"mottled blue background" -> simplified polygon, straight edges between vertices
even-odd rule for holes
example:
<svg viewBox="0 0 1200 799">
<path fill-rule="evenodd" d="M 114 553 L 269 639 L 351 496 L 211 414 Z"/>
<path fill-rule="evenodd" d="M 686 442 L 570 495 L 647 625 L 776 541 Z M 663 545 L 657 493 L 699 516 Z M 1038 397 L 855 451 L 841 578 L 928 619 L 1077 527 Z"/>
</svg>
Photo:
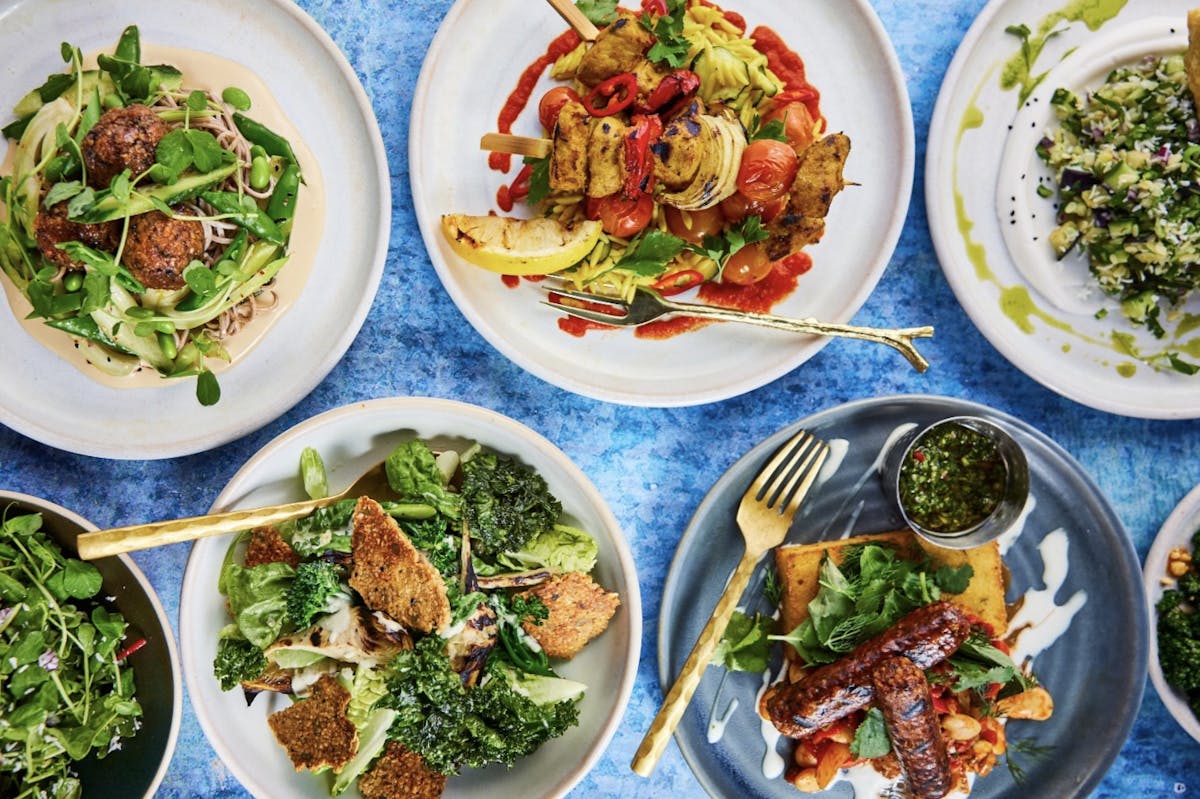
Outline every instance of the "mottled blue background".
<svg viewBox="0 0 1200 799">
<path fill-rule="evenodd" d="M 352 63 L 373 103 L 386 141 L 394 196 L 393 228 L 386 271 L 366 325 L 341 364 L 289 413 L 252 435 L 208 453 L 165 461 L 117 462 L 65 454 L 0 427 L 0 487 L 50 498 L 104 527 L 204 512 L 237 467 L 271 438 L 312 415 L 346 403 L 384 396 L 426 395 L 472 402 L 510 415 L 556 442 L 590 476 L 620 521 L 635 555 L 643 597 L 644 630 L 641 668 L 626 719 L 604 757 L 573 795 L 582 797 L 697 796 L 703 794 L 673 744 L 649 781 L 633 776 L 627 765 L 661 698 L 655 650 L 661 589 L 675 546 L 694 508 L 726 468 L 761 439 L 800 417 L 851 399 L 897 393 L 944 394 L 978 401 L 1022 418 L 1048 434 L 1080 461 L 1110 499 L 1143 558 L 1169 510 L 1200 480 L 1200 421 L 1162 422 L 1117 417 L 1079 406 L 1038 385 L 1006 362 L 974 328 L 953 296 L 936 261 L 923 205 L 924 144 L 941 77 L 984 0 L 873 0 L 898 52 L 913 103 L 917 138 L 917 170 L 912 204 L 896 255 L 855 323 L 880 326 L 934 323 L 938 336 L 921 346 L 934 366 L 919 376 L 888 349 L 836 340 L 796 372 L 744 396 L 712 405 L 679 409 L 632 409 L 574 396 L 527 374 L 492 349 L 469 325 L 443 291 L 427 257 L 411 209 L 406 133 L 414 84 L 428 44 L 450 0 L 301 0 L 300 4 L 328 31 Z M 1170 796 L 1200 792 L 1200 748 L 1173 722 L 1150 685 L 1131 737 L 1095 797 Z M 185 711 L 178 750 L 160 795 L 166 797 L 240 797 L 246 795 L 208 746 L 189 704 Z M 134 555 L 156 587 L 174 622 L 188 545 Z M 1124 641 L 1110 641 L 1109 657 L 1123 658 Z"/>
</svg>

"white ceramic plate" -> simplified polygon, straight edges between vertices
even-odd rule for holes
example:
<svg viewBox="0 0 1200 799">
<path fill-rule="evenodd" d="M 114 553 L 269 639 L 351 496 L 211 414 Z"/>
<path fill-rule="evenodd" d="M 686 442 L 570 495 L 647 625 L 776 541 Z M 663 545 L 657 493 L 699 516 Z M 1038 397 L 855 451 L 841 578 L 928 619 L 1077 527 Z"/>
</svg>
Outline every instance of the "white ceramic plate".
<svg viewBox="0 0 1200 799">
<path fill-rule="evenodd" d="M 613 515 L 584 474 L 553 444 L 519 423 L 488 410 L 447 400 L 409 398 L 380 400 L 343 407 L 317 416 L 275 438 L 240 469 L 214 503 L 213 511 L 278 503 L 304 498 L 297 471 L 301 450 L 308 445 L 319 450 L 329 470 L 330 489 L 340 490 L 371 465 L 384 459 L 397 443 L 414 437 L 470 440 L 515 457 L 540 472 L 574 524 L 594 535 L 599 545 L 599 560 L 594 576 L 606 589 L 620 593 L 621 605 L 609 628 L 559 671 L 565 677 L 583 682 L 590 687 L 582 702 L 579 725 L 508 770 L 499 766 L 450 778 L 445 795 L 449 799 L 500 797 L 559 797 L 565 795 L 599 758 L 619 723 L 634 683 L 641 637 L 640 595 L 632 556 Z M 198 541 L 193 547 L 185 573 L 180 606 L 180 632 L 183 668 L 190 696 L 207 737 L 233 774 L 257 797 L 328 799 L 325 778 L 296 771 L 266 725 L 267 712 L 284 708 L 280 697 L 262 696 L 248 709 L 240 691 L 222 692 L 212 672 L 218 633 L 228 620 L 223 598 L 216 589 L 218 575 L 231 538 L 226 536 Z"/>
<path fill-rule="evenodd" d="M 219 375 L 223 399 L 212 408 L 198 405 L 193 379 L 167 381 L 150 388 L 108 388 L 32 340 L 5 306 L 0 312 L 0 422 L 43 443 L 80 454 L 133 459 L 171 457 L 205 450 L 247 434 L 280 415 L 314 388 L 346 351 L 364 320 L 381 277 L 390 231 L 390 184 L 381 135 L 371 107 L 353 71 L 328 35 L 289 0 L 114 0 L 99 6 L 87 0 L 18 0 L 0 7 L 0 105 L 7 123 L 9 110 L 26 92 L 63 67 L 58 46 L 65 39 L 86 52 L 112 48 L 125 25 L 138 24 L 144 43 L 209 52 L 238 62 L 254 71 L 272 92 L 320 166 L 326 193 L 324 231 L 306 287 L 295 303 L 241 361 Z M 8 145 L 0 141 L 0 157 Z"/>
<path fill-rule="evenodd" d="M 1114 18 L 1092 27 L 1095 20 L 1051 19 L 1051 8 L 1036 0 L 994 0 L 985 7 L 959 46 L 942 86 L 931 123 L 926 171 L 926 202 L 931 232 L 944 272 L 960 303 L 978 328 L 1005 357 L 1031 377 L 1064 396 L 1100 410 L 1144 418 L 1194 418 L 1200 415 L 1200 381 L 1173 371 L 1157 371 L 1114 344 L 1113 332 L 1131 335 L 1140 354 L 1185 350 L 1198 342 L 1194 329 L 1159 339 L 1125 321 L 1116 303 L 1101 293 L 1090 278 L 1083 258 L 1075 255 L 1056 263 L 1047 236 L 1054 226 L 1054 200 L 1036 196 L 1037 180 L 1051 176 L 1033 150 L 1044 133 L 1057 124 L 1048 100 L 1057 87 L 1081 91 L 1101 83 L 1114 66 L 1133 63 L 1142 56 L 1182 50 L 1186 44 L 1186 11 L 1192 4 L 1183 0 L 1144 0 L 1126 4 Z M 1045 76 L 1019 109 L 1018 88 L 1004 89 L 999 78 L 1012 58 L 1020 58 L 1021 41 L 1005 28 L 1024 24 L 1036 35 L 1043 23 L 1059 31 L 1047 41 L 1029 73 Z M 1190 314 L 1200 313 L 1200 299 L 1194 298 L 1183 309 Z M 1093 4 L 1076 4 L 1083 13 L 1098 14 Z M 1104 319 L 1094 318 L 1100 308 L 1108 309 Z"/>
<path fill-rule="evenodd" d="M 795 336 L 743 325 L 717 325 L 664 340 L 637 339 L 631 331 L 590 331 L 579 339 L 557 329 L 559 314 L 539 305 L 541 290 L 526 281 L 515 291 L 503 285 L 499 277 L 466 263 L 450 250 L 438 228 L 441 214 L 451 212 L 482 214 L 493 209 L 497 187 L 513 178 L 489 169 L 479 136 L 496 128 L 497 113 L 522 72 L 566 26 L 547 4 L 517 0 L 457 0 L 436 34 L 424 63 L 413 101 L 410 131 L 411 184 L 415 210 L 430 257 L 446 289 L 467 319 L 500 352 L 538 377 L 573 392 L 608 401 L 647 406 L 682 406 L 722 400 L 764 385 L 799 366 L 827 343 L 827 339 Z M 808 249 L 815 264 L 791 297 L 774 308 L 778 314 L 846 322 L 856 313 L 876 284 L 895 247 L 908 208 L 914 160 L 913 124 L 905 83 L 891 43 L 868 1 L 778 3 L 773 0 L 731 0 L 723 5 L 744 15 L 750 29 L 760 24 L 772 27 L 804 60 L 809 80 L 819 89 L 830 131 L 845 131 L 853 141 L 846 176 L 862 185 L 844 190 L 833 204 L 824 240 Z M 513 132 L 540 137 L 536 100 L 553 83 L 545 76 Z"/>
<path fill-rule="evenodd" d="M 1152 683 L 1167 709 L 1184 730 L 1200 743 L 1200 720 L 1191 710 L 1183 694 L 1166 683 L 1158 660 L 1157 637 L 1157 614 L 1155 608 L 1165 589 L 1161 581 L 1165 577 L 1169 552 L 1175 547 L 1182 546 L 1191 550 L 1191 538 L 1200 528 L 1200 484 L 1179 503 L 1164 523 L 1156 537 L 1146 557 L 1144 568 L 1144 584 L 1148 602 L 1150 638 L 1149 671 Z"/>
</svg>

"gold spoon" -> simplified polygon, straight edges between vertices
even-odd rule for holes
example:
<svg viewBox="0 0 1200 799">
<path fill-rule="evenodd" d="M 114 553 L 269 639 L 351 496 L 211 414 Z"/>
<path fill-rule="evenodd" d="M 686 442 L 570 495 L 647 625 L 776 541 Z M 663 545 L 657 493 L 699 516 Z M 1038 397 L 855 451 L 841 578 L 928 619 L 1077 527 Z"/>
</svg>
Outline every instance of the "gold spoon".
<svg viewBox="0 0 1200 799">
<path fill-rule="evenodd" d="M 77 546 L 80 559 L 90 560 L 147 548 L 189 541 L 204 537 L 242 531 L 261 526 L 276 524 L 301 517 L 346 498 L 365 495 L 385 499 L 394 496 L 386 479 L 385 461 L 370 468 L 342 492 L 323 498 L 252 509 L 245 509 L 174 520 L 141 524 L 84 533 L 78 537 Z"/>
</svg>

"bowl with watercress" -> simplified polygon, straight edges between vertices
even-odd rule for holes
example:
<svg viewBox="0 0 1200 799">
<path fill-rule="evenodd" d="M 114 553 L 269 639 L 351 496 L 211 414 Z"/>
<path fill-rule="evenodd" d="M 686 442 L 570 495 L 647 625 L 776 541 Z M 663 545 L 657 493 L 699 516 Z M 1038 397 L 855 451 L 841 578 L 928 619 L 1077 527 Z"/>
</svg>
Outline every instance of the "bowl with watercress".
<svg viewBox="0 0 1200 799">
<path fill-rule="evenodd" d="M 46 500 L 19 493 L 0 490 L 0 649 L 9 653 L 0 664 L 0 795 L 20 798 L 50 796 L 56 799 L 153 797 L 174 752 L 181 717 L 182 689 L 175 642 L 168 618 L 150 583 L 132 560 L 123 554 L 86 563 L 75 558 L 76 536 L 97 527 L 75 513 Z"/>
</svg>

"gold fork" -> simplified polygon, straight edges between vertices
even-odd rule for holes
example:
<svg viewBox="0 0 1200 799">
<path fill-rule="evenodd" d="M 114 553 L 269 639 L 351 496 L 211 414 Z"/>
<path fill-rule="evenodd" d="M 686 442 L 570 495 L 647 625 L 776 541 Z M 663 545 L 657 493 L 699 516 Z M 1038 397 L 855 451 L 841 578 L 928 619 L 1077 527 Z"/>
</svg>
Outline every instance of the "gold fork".
<svg viewBox="0 0 1200 799">
<path fill-rule="evenodd" d="M 635 754 L 630 768 L 639 775 L 648 776 L 654 768 L 688 705 L 757 564 L 768 551 L 782 543 L 799 507 L 812 485 L 829 451 L 828 445 L 802 429 L 785 444 L 753 481 L 741 499 L 736 518 L 745 543 L 745 550 L 716 606 Z"/>
</svg>

